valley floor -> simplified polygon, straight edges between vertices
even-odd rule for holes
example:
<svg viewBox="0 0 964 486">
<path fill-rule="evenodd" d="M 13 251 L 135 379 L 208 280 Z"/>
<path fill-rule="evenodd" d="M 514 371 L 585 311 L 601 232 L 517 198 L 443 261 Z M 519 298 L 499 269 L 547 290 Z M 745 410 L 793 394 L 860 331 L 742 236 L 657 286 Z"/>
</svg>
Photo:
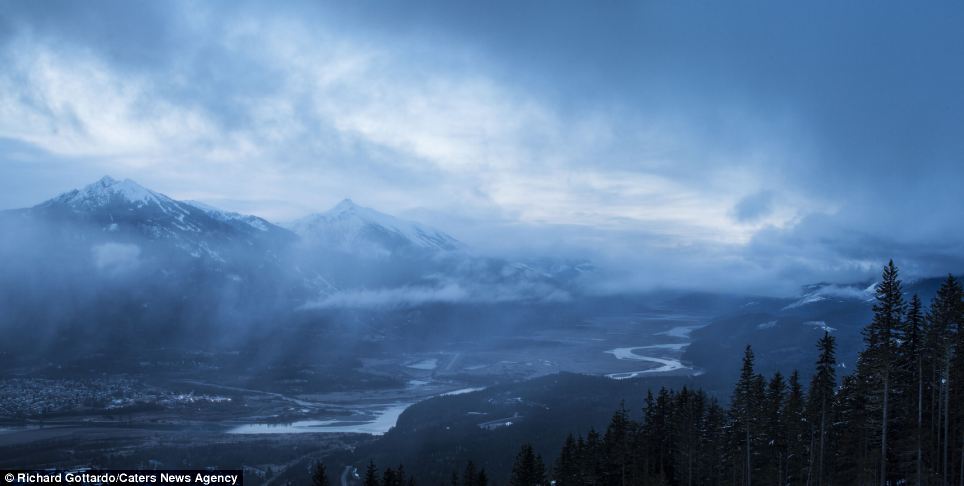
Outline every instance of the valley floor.
<svg viewBox="0 0 964 486">
<path fill-rule="evenodd" d="M 642 376 L 685 376 L 697 373 L 680 358 L 689 341 L 689 331 L 704 324 L 697 316 L 635 314 L 594 318 L 568 328 L 543 327 L 529 334 L 477 342 L 453 342 L 439 349 L 399 353 L 381 352 L 362 357 L 355 372 L 361 377 L 355 388 L 334 390 L 285 390 L 283 383 L 260 387 L 256 379 L 244 384 L 236 376 L 219 376 L 217 370 L 195 375 L 189 372 L 151 374 L 149 370 L 112 376 L 77 376 L 69 378 L 35 378 L 21 372 L 0 382 L 7 392 L 0 399 L 0 410 L 6 411 L 0 425 L 0 467 L 55 467 L 95 466 L 168 467 L 221 465 L 225 467 L 243 465 L 254 475 L 278 474 L 309 458 L 335 453 L 387 432 L 410 405 L 433 397 L 472 392 L 496 384 L 564 372 L 574 372 L 620 379 Z M 212 455 L 186 460 L 202 448 Z M 363 381 L 369 379 L 378 386 L 367 387 Z"/>
</svg>

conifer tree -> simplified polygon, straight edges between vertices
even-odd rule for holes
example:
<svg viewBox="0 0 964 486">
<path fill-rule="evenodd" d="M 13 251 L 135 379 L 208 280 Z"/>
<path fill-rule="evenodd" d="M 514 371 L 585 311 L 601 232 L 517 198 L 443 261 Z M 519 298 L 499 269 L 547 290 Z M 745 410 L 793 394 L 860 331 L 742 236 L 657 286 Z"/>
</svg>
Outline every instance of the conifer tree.
<svg viewBox="0 0 964 486">
<path fill-rule="evenodd" d="M 636 463 L 646 478 L 655 475 L 658 468 L 655 460 L 658 450 L 658 431 L 656 430 L 657 414 L 657 407 L 656 400 L 651 390 L 647 390 L 646 397 L 644 401 L 643 420 L 638 434 L 636 439 L 637 449 Z"/>
<path fill-rule="evenodd" d="M 644 459 L 640 461 L 645 476 L 670 478 L 674 477 L 673 455 L 676 448 L 676 436 L 673 432 L 672 423 L 674 419 L 673 415 L 673 397 L 671 392 L 665 388 L 661 388 L 655 398 L 648 392 L 644 412 L 644 422 L 641 428 L 638 441 L 643 444 L 643 451 Z"/>
<path fill-rule="evenodd" d="M 675 394 L 674 405 L 676 419 L 673 424 L 676 448 L 674 458 L 676 478 L 679 484 L 688 486 L 699 483 L 696 477 L 699 473 L 703 429 L 704 425 L 705 397 L 702 392 L 694 392 L 684 386 L 679 393 Z"/>
<path fill-rule="evenodd" d="M 838 484 L 870 484 L 877 476 L 877 471 L 873 470 L 868 429 L 869 425 L 867 405 L 869 392 L 862 375 L 858 372 L 844 377 L 834 404 L 835 414 L 837 420 L 834 425 L 835 434 L 838 438 L 834 458 L 834 482 Z"/>
<path fill-rule="evenodd" d="M 367 467 L 365 476 L 364 481 L 364 486 L 379 486 L 378 471 L 372 460 Z"/>
<path fill-rule="evenodd" d="M 396 471 L 390 467 L 389 467 L 384 470 L 382 478 L 382 486 L 402 486 L 403 483 L 400 480 Z"/>
<path fill-rule="evenodd" d="M 897 268 L 891 259 L 882 272 L 881 282 L 877 284 L 875 292 L 874 317 L 864 330 L 864 336 L 866 347 L 861 356 L 862 371 L 872 385 L 873 408 L 876 412 L 879 425 L 879 432 L 875 432 L 879 450 L 878 478 L 881 485 L 885 486 L 889 478 L 888 466 L 891 461 L 888 448 L 891 439 L 888 434 L 891 420 L 891 398 L 897 345 L 904 308 L 901 283 Z"/>
<path fill-rule="evenodd" d="M 512 468 L 512 473 L 509 482 L 510 486 L 541 486 L 546 483 L 545 472 L 545 466 L 540 456 L 535 453 L 531 445 L 524 444 L 517 455 Z"/>
<path fill-rule="evenodd" d="M 702 433 L 701 444 L 703 452 L 700 463 L 701 479 L 700 484 L 720 484 L 723 480 L 725 469 L 724 461 L 726 445 L 723 432 L 726 424 L 726 411 L 714 400 L 709 400 L 704 421 L 704 429 Z"/>
<path fill-rule="evenodd" d="M 756 407 L 759 402 L 755 401 L 758 397 L 756 391 L 758 383 L 758 378 L 754 371 L 754 356 L 752 348 L 748 345 L 745 349 L 740 377 L 735 387 L 731 402 L 730 417 L 730 427 L 733 439 L 734 451 L 739 453 L 741 458 L 735 469 L 739 474 L 739 484 L 752 485 L 753 456 L 753 448 L 754 438 L 757 432 L 755 425 L 757 421 Z"/>
<path fill-rule="evenodd" d="M 812 379 L 809 393 L 808 414 L 813 440 L 813 447 L 810 464 L 811 474 L 815 484 L 819 486 L 827 482 L 829 460 L 828 455 L 828 445 L 830 430 L 832 406 L 836 385 L 836 371 L 835 338 L 826 331 L 817 344 L 819 352 L 815 373 Z"/>
<path fill-rule="evenodd" d="M 635 431 L 626 409 L 622 405 L 613 415 L 605 433 L 603 440 L 605 455 L 604 481 L 609 484 L 628 484 L 630 476 L 629 468 L 632 467 L 629 446 Z"/>
<path fill-rule="evenodd" d="M 943 483 L 949 483 L 952 471 L 949 463 L 951 459 L 950 451 L 952 439 L 950 435 L 951 405 L 950 397 L 953 386 L 950 371 L 954 350 L 954 337 L 961 319 L 961 307 L 962 290 L 960 285 L 952 275 L 948 275 L 932 301 L 927 317 L 928 328 L 926 350 L 932 374 L 932 387 L 931 426 L 933 464 Z"/>
<path fill-rule="evenodd" d="M 604 460 L 602 442 L 597 431 L 591 428 L 587 435 L 581 456 L 582 474 L 584 483 L 594 484 L 601 481 L 602 471 Z"/>
<path fill-rule="evenodd" d="M 801 485 L 806 484 L 806 472 L 808 453 L 807 449 L 809 429 L 806 416 L 805 399 L 798 372 L 794 370 L 790 377 L 788 385 L 789 389 L 782 416 L 784 432 L 786 439 L 786 463 L 785 474 L 780 484 L 795 485 Z"/>
<path fill-rule="evenodd" d="M 657 448 L 657 463 L 659 467 L 659 477 L 673 478 L 675 474 L 673 458 L 673 452 L 676 448 L 675 435 L 672 431 L 674 417 L 672 392 L 665 387 L 661 387 L 656 398 L 656 411 L 655 444 Z"/>
<path fill-rule="evenodd" d="M 786 384 L 781 373 L 776 372 L 767 385 L 763 409 L 763 429 L 765 438 L 764 459 L 765 465 L 761 481 L 765 484 L 782 484 L 784 473 L 786 454 L 786 440 L 782 417 L 786 395 Z"/>
<path fill-rule="evenodd" d="M 579 468 L 579 455 L 578 444 L 571 432 L 567 437 L 556 463 L 553 473 L 554 478 L 559 486 L 566 486 L 582 484 Z"/>
<path fill-rule="evenodd" d="M 949 413 L 945 421 L 948 431 L 946 435 L 946 449 L 948 450 L 946 462 L 948 472 L 945 476 L 950 483 L 952 477 L 956 475 L 958 484 L 964 486 L 964 290 L 957 284 L 956 312 L 953 319 L 955 324 L 952 329 L 951 338 L 953 348 L 949 365 L 947 392 L 947 409 Z"/>
<path fill-rule="evenodd" d="M 925 322 L 920 298 L 916 293 L 911 300 L 900 332 L 901 340 L 897 349 L 898 397 L 900 401 L 897 411 L 900 427 L 898 433 L 901 438 L 898 442 L 901 472 L 906 476 L 913 475 L 914 483 L 919 485 L 923 483 L 923 440 L 924 392 L 924 330 Z"/>
<path fill-rule="evenodd" d="M 330 482 L 327 476 L 327 471 L 325 465 L 320 461 L 315 464 L 312 470 L 312 478 L 311 476 L 313 486 L 329 486 Z"/>
<path fill-rule="evenodd" d="M 475 465 L 473 461 L 469 460 L 463 473 L 462 480 L 462 486 L 478 486 L 478 473 Z"/>
</svg>

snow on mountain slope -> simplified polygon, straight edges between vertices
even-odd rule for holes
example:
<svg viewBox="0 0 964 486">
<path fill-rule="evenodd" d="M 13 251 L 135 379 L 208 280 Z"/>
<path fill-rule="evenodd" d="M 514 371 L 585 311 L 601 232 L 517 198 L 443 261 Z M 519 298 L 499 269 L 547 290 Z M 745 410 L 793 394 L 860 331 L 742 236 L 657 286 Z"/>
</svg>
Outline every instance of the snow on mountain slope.
<svg viewBox="0 0 964 486">
<path fill-rule="evenodd" d="M 36 217 L 91 225 L 105 233 L 115 235 L 113 239 L 122 238 L 145 237 L 149 240 L 170 242 L 176 247 L 196 258 L 207 256 L 218 262 L 225 262 L 224 250 L 231 248 L 260 248 L 269 254 L 275 254 L 275 247 L 279 242 L 295 240 L 293 234 L 260 218 L 221 211 L 210 207 L 202 208 L 195 204 L 179 201 L 144 187 L 129 179 L 119 180 L 106 176 L 91 184 L 67 192 L 24 211 Z"/>
<path fill-rule="evenodd" d="M 422 298 L 446 293 L 455 288 L 461 301 L 483 302 L 564 300 L 570 298 L 574 282 L 593 269 L 587 262 L 570 262 L 547 258 L 536 261 L 519 261 L 476 255 L 464 244 L 446 233 L 422 224 L 403 220 L 357 204 L 347 198 L 327 212 L 311 215 L 288 224 L 288 228 L 300 236 L 301 261 L 312 261 L 329 278 L 333 285 L 351 294 L 346 300 L 358 300 L 359 295 L 350 293 L 361 288 L 369 292 L 361 297 L 381 296 L 416 295 Z M 385 289 L 405 289 L 400 294 Z"/>
<path fill-rule="evenodd" d="M 852 300 L 868 302 L 872 300 L 875 292 L 876 282 L 865 288 L 858 285 L 842 285 L 821 283 L 805 286 L 803 289 L 803 295 L 797 300 L 785 306 L 782 310 L 789 310 L 816 303 L 832 299 L 837 301 Z"/>
<path fill-rule="evenodd" d="M 172 214 L 185 214 L 189 213 L 180 203 L 162 194 L 146 189 L 130 179 L 119 181 L 109 176 L 105 176 L 99 180 L 82 188 L 68 191 L 35 207 L 40 208 L 66 207 L 78 213 L 92 211 L 114 206 L 133 206 L 129 209 L 137 208 L 154 207 L 165 213 Z"/>
<path fill-rule="evenodd" d="M 462 250 L 465 246 L 456 239 L 441 231 L 418 223 L 402 220 L 375 210 L 357 205 L 349 199 L 345 199 L 333 208 L 323 213 L 313 214 L 292 222 L 286 226 L 309 243 L 325 245 L 330 248 L 356 254 L 364 252 L 371 256 L 389 256 L 399 252 L 410 251 L 448 252 Z"/>
<path fill-rule="evenodd" d="M 270 228 L 276 226 L 259 217 L 251 215 L 246 215 L 234 212 L 226 211 L 222 210 L 198 201 L 189 200 L 184 202 L 207 213 L 210 216 L 220 221 L 227 223 L 239 222 L 247 225 L 259 231 L 269 231 Z"/>
<path fill-rule="evenodd" d="M 66 247 L 83 240 L 91 255 L 97 255 L 97 247 L 114 248 L 120 245 L 161 266 L 176 262 L 183 268 L 196 268 L 197 263 L 218 274 L 252 286 L 272 275 L 270 285 L 261 286 L 290 295 L 327 296 L 343 290 L 408 288 L 423 289 L 451 286 L 462 288 L 478 301 L 532 300 L 568 298 L 572 284 L 593 268 L 588 262 L 570 262 L 547 258 L 523 262 L 473 255 L 464 244 L 444 232 L 419 223 L 403 220 L 357 204 L 347 199 L 326 212 L 307 216 L 283 228 L 258 217 L 221 210 L 200 202 L 177 200 L 132 182 L 105 177 L 92 184 L 62 194 L 36 206 L 11 212 L 19 217 L 8 220 L 12 225 L 31 220 L 57 229 Z"/>
</svg>

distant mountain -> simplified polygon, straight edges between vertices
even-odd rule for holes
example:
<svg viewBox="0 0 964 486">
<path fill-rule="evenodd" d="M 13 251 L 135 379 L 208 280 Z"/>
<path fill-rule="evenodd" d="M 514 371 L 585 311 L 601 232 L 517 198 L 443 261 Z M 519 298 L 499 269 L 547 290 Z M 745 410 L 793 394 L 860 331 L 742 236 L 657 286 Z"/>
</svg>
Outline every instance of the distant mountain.
<svg viewBox="0 0 964 486">
<path fill-rule="evenodd" d="M 345 200 L 326 212 L 311 215 L 283 227 L 258 217 L 221 210 L 199 202 L 180 201 L 127 180 L 105 177 L 93 183 L 67 192 L 29 208 L 0 212 L 0 256 L 7 264 L 0 269 L 1 319 L 41 328 L 95 321 L 123 321 L 160 329 L 188 324 L 196 328 L 252 321 L 284 322 L 289 314 L 314 309 L 343 306 L 415 307 L 427 303 L 491 303 L 566 299 L 573 293 L 572 283 L 592 268 L 584 262 L 569 263 L 551 259 L 523 262 L 473 255 L 463 243 L 442 231 L 420 223 L 403 220 Z"/>
<path fill-rule="evenodd" d="M 313 325 L 333 316 L 373 329 L 353 329 L 357 334 L 376 335 L 406 312 L 412 323 L 429 305 L 441 316 L 453 305 L 541 304 L 580 300 L 584 277 L 595 272 L 590 261 L 543 258 L 522 261 L 478 254 L 451 235 L 427 225 L 397 218 L 346 200 L 327 211 L 308 216 L 283 227 L 254 216 L 225 211 L 196 202 L 179 201 L 130 181 L 106 177 L 28 208 L 0 212 L 0 330 L 17 329 L 0 341 L 15 343 L 41 335 L 52 342 L 143 339 L 156 342 L 205 333 L 222 338 L 241 334 L 253 322 L 271 330 L 294 321 Z M 814 342 L 825 331 L 837 336 L 841 366 L 852 367 L 861 344 L 860 330 L 869 321 L 874 287 L 870 281 L 847 285 L 821 283 L 804 287 L 798 296 L 784 299 L 669 292 L 661 297 L 669 311 L 712 307 L 717 315 L 706 327 L 694 331 L 683 359 L 711 374 L 737 371 L 743 346 L 753 344 L 762 371 L 799 369 L 807 374 L 816 355 Z M 906 283 L 907 294 L 917 292 L 928 303 L 941 279 L 925 279 Z M 377 309 L 381 317 L 375 319 L 360 310 Z"/>
<path fill-rule="evenodd" d="M 0 212 L 0 279 L 0 329 L 26 339 L 57 335 L 57 340 L 37 341 L 38 346 L 74 345 L 70 352 L 84 353 L 86 347 L 108 342 L 137 342 L 172 343 L 183 339 L 200 343 L 212 334 L 227 339 L 234 337 L 223 329 L 261 322 L 283 315 L 316 293 L 299 274 L 291 271 L 290 249 L 298 237 L 289 231 L 261 219 L 202 209 L 143 187 L 133 181 L 105 177 L 89 185 L 59 195 L 30 208 Z"/>
<path fill-rule="evenodd" d="M 30 216 L 60 222 L 69 222 L 99 229 L 107 235 L 114 234 L 115 238 L 127 238 L 138 236 L 155 241 L 166 240 L 195 257 L 206 257 L 225 263 L 225 255 L 218 251 L 219 247 L 234 246 L 260 248 L 270 255 L 277 256 L 277 249 L 271 247 L 296 238 L 288 231 L 257 217 L 224 212 L 176 200 L 143 187 L 129 179 L 120 181 L 106 176 L 96 182 L 79 189 L 71 190 L 31 208 L 20 211 Z"/>
<path fill-rule="evenodd" d="M 534 300 L 566 298 L 572 289 L 570 284 L 593 268 L 586 262 L 570 262 L 547 258 L 529 262 L 522 262 L 474 254 L 468 246 L 443 231 L 418 222 L 408 221 L 357 204 L 348 198 L 327 211 L 311 215 L 283 225 L 299 236 L 297 260 L 318 271 L 334 286 L 341 289 L 378 289 L 404 287 L 424 297 L 450 299 L 456 294 L 465 299 L 477 302 L 495 302 L 513 300 Z"/>
<path fill-rule="evenodd" d="M 360 256 L 383 258 L 394 255 L 418 252 L 450 252 L 464 249 L 464 245 L 453 237 L 439 230 L 414 222 L 402 220 L 375 210 L 357 205 L 351 199 L 345 199 L 328 211 L 310 215 L 292 222 L 285 226 L 301 237 L 307 244 L 324 246 L 331 250 L 338 250 Z"/>
</svg>

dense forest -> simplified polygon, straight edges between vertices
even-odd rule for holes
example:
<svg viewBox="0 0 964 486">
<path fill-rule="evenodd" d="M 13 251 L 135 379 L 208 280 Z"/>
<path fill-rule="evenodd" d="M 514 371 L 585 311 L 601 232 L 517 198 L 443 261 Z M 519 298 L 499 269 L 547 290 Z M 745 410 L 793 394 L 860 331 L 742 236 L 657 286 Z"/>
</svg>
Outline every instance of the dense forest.
<svg viewBox="0 0 964 486">
<path fill-rule="evenodd" d="M 615 412 L 606 430 L 567 438 L 554 465 L 548 467 L 530 445 L 522 445 L 509 478 L 502 478 L 511 486 L 555 485 L 862 485 L 915 484 L 964 486 L 964 331 L 964 305 L 961 285 L 952 275 L 947 278 L 926 310 L 916 294 L 906 301 L 896 265 L 888 263 L 876 288 L 873 320 L 863 329 L 865 346 L 852 373 L 845 374 L 835 357 L 835 338 L 828 332 L 816 343 L 819 353 L 810 384 L 801 383 L 798 371 L 766 377 L 754 371 L 754 352 L 746 346 L 741 372 L 727 407 L 700 390 L 663 388 L 647 395 L 641 420 L 635 420 L 624 406 Z M 380 473 L 372 462 L 362 478 L 366 486 L 415 484 L 414 478 L 405 478 L 403 466 Z M 469 486 L 505 483 L 491 480 L 471 462 L 452 474 L 451 484 Z M 314 484 L 327 484 L 323 466 L 314 476 Z"/>
</svg>

